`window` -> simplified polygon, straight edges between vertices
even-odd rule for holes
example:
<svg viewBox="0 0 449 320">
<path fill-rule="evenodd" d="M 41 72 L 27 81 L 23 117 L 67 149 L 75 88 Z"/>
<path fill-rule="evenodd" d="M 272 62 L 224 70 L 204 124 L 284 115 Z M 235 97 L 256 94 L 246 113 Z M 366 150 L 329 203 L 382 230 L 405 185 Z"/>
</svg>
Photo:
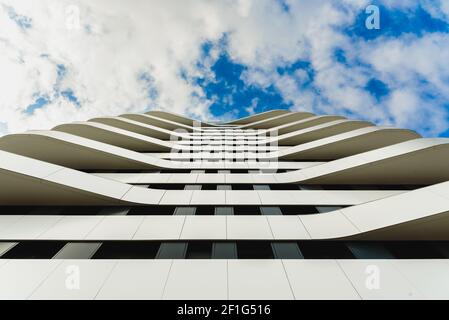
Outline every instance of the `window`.
<svg viewBox="0 0 449 320">
<path fill-rule="evenodd" d="M 78 207 L 67 207 L 63 209 L 61 214 L 64 215 L 93 215 L 98 214 L 101 209 L 102 208 L 94 207 L 88 207 L 80 206 Z"/>
<path fill-rule="evenodd" d="M 212 255 L 212 243 L 209 241 L 195 241 L 193 242 L 189 242 L 187 247 L 186 258 L 187 259 L 210 259 Z"/>
<path fill-rule="evenodd" d="M 294 205 L 292 206 L 281 206 L 281 210 L 283 215 L 292 215 L 311 214 L 318 213 L 318 212 L 315 206 L 306 206 L 298 205 Z"/>
<path fill-rule="evenodd" d="M 260 207 L 261 214 L 264 215 L 282 215 L 282 212 L 280 208 L 278 207 Z"/>
<path fill-rule="evenodd" d="M 126 215 L 129 213 L 130 209 L 129 207 L 107 207 L 98 211 L 98 214 L 101 215 Z"/>
<path fill-rule="evenodd" d="M 187 246 L 187 242 L 163 242 L 160 246 L 158 251 L 156 255 L 156 259 L 184 259 L 186 255 Z"/>
<path fill-rule="evenodd" d="M 200 174 L 206 173 L 205 172 L 205 170 L 192 170 L 191 173 Z"/>
<path fill-rule="evenodd" d="M 10 249 L 2 255 L 2 259 L 51 259 L 65 244 L 65 242 L 57 241 L 27 241 L 19 243 Z"/>
<path fill-rule="evenodd" d="M 202 186 L 202 190 L 217 190 L 217 185 L 215 184 L 205 184 Z"/>
<path fill-rule="evenodd" d="M 175 212 L 174 210 L 174 215 L 194 215 L 196 210 L 196 207 L 176 207 Z"/>
<path fill-rule="evenodd" d="M 27 214 L 32 208 L 33 207 L 21 206 L 15 207 L 7 206 L 3 206 L 1 207 L 0 208 L 0 214 L 3 215 L 18 215 Z"/>
<path fill-rule="evenodd" d="M 234 214 L 237 215 L 260 215 L 260 210 L 258 206 L 234 206 Z"/>
<path fill-rule="evenodd" d="M 196 207 L 195 215 L 214 215 L 215 211 L 213 206 L 200 206 Z"/>
<path fill-rule="evenodd" d="M 217 190 L 232 190 L 232 189 L 231 185 L 217 185 Z"/>
<path fill-rule="evenodd" d="M 274 258 L 272 248 L 269 242 L 263 241 L 242 241 L 237 244 L 237 251 L 239 259 L 270 259 Z"/>
<path fill-rule="evenodd" d="M 158 206 L 140 206 L 134 207 L 129 210 L 128 215 L 173 215 L 175 208 L 175 206 L 156 205 Z"/>
<path fill-rule="evenodd" d="M 248 173 L 248 170 L 242 169 L 231 169 L 231 171 L 230 169 L 231 173 L 239 174 L 240 173 L 244 173 L 242 174 Z"/>
<path fill-rule="evenodd" d="M 393 255 L 396 259 L 413 259 L 417 258 L 424 259 L 437 259 L 445 257 L 437 249 L 425 242 L 405 241 L 396 241 L 394 242 L 386 242 L 385 246 Z"/>
<path fill-rule="evenodd" d="M 254 190 L 271 190 L 269 185 L 253 185 Z"/>
<path fill-rule="evenodd" d="M 302 254 L 306 259 L 354 259 L 354 255 L 350 251 L 343 242 L 339 243 L 340 242 L 315 241 L 299 241 L 299 247 Z"/>
<path fill-rule="evenodd" d="M 354 256 L 355 258 L 360 259 L 390 259 L 394 258 L 392 254 L 385 246 L 380 243 L 353 242 L 347 244 L 348 248 Z"/>
<path fill-rule="evenodd" d="M 253 187 L 253 185 L 249 184 L 234 184 L 233 186 L 232 184 L 232 189 L 235 190 L 254 190 Z"/>
<path fill-rule="evenodd" d="M 215 207 L 215 215 L 234 215 L 234 208 L 232 207 Z"/>
<path fill-rule="evenodd" d="M 237 247 L 235 242 L 214 242 L 212 248 L 212 258 L 215 259 L 236 259 L 237 257 Z"/>
<path fill-rule="evenodd" d="M 108 241 L 103 243 L 93 256 L 92 259 L 154 259 L 159 248 L 159 242 L 137 241 Z"/>
<path fill-rule="evenodd" d="M 200 185 L 185 185 L 184 190 L 201 190 L 202 188 L 202 186 Z"/>
<path fill-rule="evenodd" d="M 299 186 L 295 184 L 271 184 L 270 187 L 271 190 L 299 190 Z"/>
<path fill-rule="evenodd" d="M 86 242 L 85 243 L 79 242 L 74 242 L 68 243 L 52 258 L 54 259 L 90 259 L 96 252 L 100 247 L 102 243 Z"/>
<path fill-rule="evenodd" d="M 273 249 L 274 257 L 277 259 L 300 259 L 304 258 L 296 242 L 274 242 L 271 244 Z"/>
<path fill-rule="evenodd" d="M 185 185 L 183 184 L 150 184 L 148 188 L 153 189 L 157 189 L 174 190 L 184 190 Z"/>
<path fill-rule="evenodd" d="M 325 213 L 341 209 L 343 207 L 341 206 L 316 206 L 316 210 L 320 213 Z"/>
<path fill-rule="evenodd" d="M 0 242 L 0 257 L 15 246 L 18 243 L 14 242 Z"/>
</svg>

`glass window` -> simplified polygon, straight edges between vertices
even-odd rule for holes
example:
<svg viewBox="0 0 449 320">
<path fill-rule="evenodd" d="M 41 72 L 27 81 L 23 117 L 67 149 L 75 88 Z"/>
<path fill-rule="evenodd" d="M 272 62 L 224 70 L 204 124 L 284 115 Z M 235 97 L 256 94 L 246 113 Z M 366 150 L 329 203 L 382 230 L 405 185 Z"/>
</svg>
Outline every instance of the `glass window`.
<svg viewBox="0 0 449 320">
<path fill-rule="evenodd" d="M 0 242 L 0 257 L 15 246 L 16 245 L 19 243 L 15 242 Z"/>
<path fill-rule="evenodd" d="M 19 243 L 10 249 L 2 255 L 2 258 L 7 259 L 51 259 L 65 244 L 65 242 L 59 241 L 25 241 Z"/>
<path fill-rule="evenodd" d="M 175 212 L 174 210 L 174 215 L 195 215 L 196 207 L 176 207 Z"/>
<path fill-rule="evenodd" d="M 175 208 L 175 206 L 160 205 L 154 206 L 137 206 L 130 209 L 127 215 L 173 215 Z"/>
<path fill-rule="evenodd" d="M 273 253 L 272 248 L 269 242 L 265 241 L 242 241 L 237 244 L 237 251 L 239 259 L 273 259 Z"/>
<path fill-rule="evenodd" d="M 354 256 L 351 252 L 343 242 L 337 242 L 319 241 L 312 240 L 308 241 L 299 241 L 299 247 L 302 254 L 306 259 L 354 259 Z"/>
<path fill-rule="evenodd" d="M 105 241 L 95 253 L 92 258 L 95 259 L 151 259 L 155 258 L 157 252 L 160 244 L 159 242 L 141 241 Z"/>
<path fill-rule="evenodd" d="M 185 185 L 184 190 L 201 190 L 202 186 L 200 185 Z"/>
<path fill-rule="evenodd" d="M 269 185 L 253 185 L 254 190 L 271 190 Z"/>
<path fill-rule="evenodd" d="M 214 242 L 212 248 L 212 258 L 215 259 L 236 259 L 237 257 L 237 247 L 235 242 Z"/>
<path fill-rule="evenodd" d="M 200 206 L 196 207 L 195 215 L 214 215 L 215 211 L 213 206 Z"/>
<path fill-rule="evenodd" d="M 234 214 L 237 215 L 260 215 L 260 210 L 258 206 L 234 206 Z"/>
<path fill-rule="evenodd" d="M 186 254 L 187 244 L 186 242 L 162 242 L 156 256 L 156 259 L 184 259 Z"/>
<path fill-rule="evenodd" d="M 216 207 L 215 210 L 215 215 L 234 215 L 234 208 L 232 207 Z"/>
<path fill-rule="evenodd" d="M 232 189 L 231 185 L 217 185 L 217 190 L 232 190 Z"/>
<path fill-rule="evenodd" d="M 102 243 L 86 242 L 85 243 L 79 242 L 74 242 L 68 243 L 52 258 L 54 259 L 90 259 L 96 252 L 100 247 Z"/>
<path fill-rule="evenodd" d="M 260 207 L 261 214 L 264 215 L 282 215 L 282 212 L 280 208 L 278 207 Z"/>
<path fill-rule="evenodd" d="M 296 242 L 273 242 L 272 245 L 274 256 L 277 259 L 302 259 L 304 258 Z"/>
<path fill-rule="evenodd" d="M 186 259 L 210 259 L 212 254 L 212 243 L 208 241 L 193 241 L 188 243 L 186 255 Z"/>
<path fill-rule="evenodd" d="M 315 206 L 308 206 L 294 205 L 292 206 L 281 206 L 281 210 L 283 215 L 292 215 L 309 214 L 313 214 L 318 213 L 318 212 Z"/>
<path fill-rule="evenodd" d="M 338 210 L 342 208 L 341 206 L 316 206 L 317 211 L 320 213 L 324 213 L 333 211 Z"/>
<path fill-rule="evenodd" d="M 346 244 L 353 255 L 358 259 L 391 259 L 395 257 L 391 253 L 386 247 L 381 244 L 377 243 L 363 242 L 351 242 Z"/>
</svg>

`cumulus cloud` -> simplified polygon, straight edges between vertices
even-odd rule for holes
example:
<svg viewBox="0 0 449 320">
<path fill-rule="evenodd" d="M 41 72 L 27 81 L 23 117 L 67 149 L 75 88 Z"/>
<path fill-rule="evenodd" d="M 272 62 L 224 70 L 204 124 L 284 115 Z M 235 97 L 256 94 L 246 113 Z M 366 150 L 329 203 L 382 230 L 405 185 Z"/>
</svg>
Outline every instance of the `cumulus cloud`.
<svg viewBox="0 0 449 320">
<path fill-rule="evenodd" d="M 449 99 L 448 34 L 444 32 L 399 33 L 394 37 L 383 35 L 370 39 L 348 33 L 369 2 L 362 0 L 331 1 L 323 0 L 230 0 L 218 1 L 196 0 L 171 1 L 161 0 L 94 0 L 43 0 L 39 1 L 13 0 L 0 0 L 0 134 L 31 129 L 46 129 L 63 122 L 82 120 L 101 115 L 113 115 L 131 112 L 142 112 L 154 108 L 167 110 L 202 119 L 232 119 L 239 113 L 234 110 L 213 111 L 210 106 L 217 101 L 235 102 L 235 92 L 218 92 L 212 95 L 205 93 L 204 83 L 217 81 L 212 67 L 222 54 L 226 53 L 231 62 L 245 67 L 239 78 L 246 86 L 258 88 L 262 91 L 273 88 L 292 109 L 359 117 L 383 124 L 409 127 L 427 135 L 437 135 L 446 130 L 449 123 L 447 109 Z M 449 12 L 446 2 L 384 1 L 385 10 L 411 10 L 419 6 L 433 18 L 448 22 Z M 263 108 L 264 99 L 253 99 L 240 107 L 248 114 Z M 382 95 L 369 89 L 371 83 L 384 88 Z M 206 79 L 203 84 L 198 83 L 197 78 Z M 204 44 L 211 44 L 206 54 Z M 422 125 L 422 117 L 428 122 Z M 220 100 L 218 94 L 226 95 Z"/>
</svg>

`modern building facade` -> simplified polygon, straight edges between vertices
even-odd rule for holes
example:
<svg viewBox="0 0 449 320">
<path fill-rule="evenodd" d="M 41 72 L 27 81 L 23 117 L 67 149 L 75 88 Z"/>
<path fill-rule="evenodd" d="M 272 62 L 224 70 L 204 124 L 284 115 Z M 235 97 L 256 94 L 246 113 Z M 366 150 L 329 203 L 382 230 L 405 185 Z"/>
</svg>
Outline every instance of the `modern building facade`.
<svg viewBox="0 0 449 320">
<path fill-rule="evenodd" d="M 423 138 L 411 130 L 376 126 L 369 122 L 328 115 L 318 116 L 311 113 L 274 110 L 223 124 L 207 124 L 167 112 L 151 111 L 145 114 L 129 114 L 61 125 L 47 131 L 32 131 L 0 137 L 0 299 L 449 299 L 449 139 Z"/>
</svg>

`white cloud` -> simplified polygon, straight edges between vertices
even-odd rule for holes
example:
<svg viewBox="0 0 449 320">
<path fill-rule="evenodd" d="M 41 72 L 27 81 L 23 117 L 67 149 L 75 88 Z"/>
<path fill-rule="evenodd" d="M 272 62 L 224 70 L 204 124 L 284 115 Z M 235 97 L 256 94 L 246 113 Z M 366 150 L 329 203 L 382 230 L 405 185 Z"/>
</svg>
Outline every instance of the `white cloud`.
<svg viewBox="0 0 449 320">
<path fill-rule="evenodd" d="M 423 133 L 434 134 L 444 131 L 448 125 L 447 114 L 441 106 L 449 101 L 449 68 L 447 64 L 449 53 L 447 34 L 426 35 L 421 38 L 406 36 L 391 40 L 379 39 L 369 42 L 351 39 L 340 30 L 352 23 L 356 15 L 363 11 L 368 1 L 362 0 L 331 1 L 321 0 L 288 1 L 289 11 L 285 11 L 277 0 L 226 0 L 222 1 L 192 0 L 166 1 L 122 0 L 43 0 L 39 1 L 15 0 L 0 0 L 2 4 L 12 8 L 21 16 L 30 18 L 31 28 L 21 28 L 0 5 L 0 120 L 8 125 L 0 125 L 0 131 L 14 132 L 29 129 L 46 129 L 62 122 L 82 120 L 101 115 L 112 115 L 130 112 L 139 112 L 155 107 L 206 119 L 214 118 L 208 108 L 213 101 L 208 100 L 201 88 L 188 79 L 197 75 L 213 80 L 214 75 L 209 68 L 219 54 L 220 47 L 214 47 L 209 57 L 202 56 L 201 45 L 207 41 L 217 42 L 226 33 L 228 42 L 226 49 L 233 60 L 249 67 L 241 78 L 247 83 L 266 88 L 273 84 L 296 110 L 350 114 L 385 124 L 389 123 L 414 128 L 421 128 L 418 117 L 425 115 L 430 123 Z M 378 102 L 363 88 L 371 78 L 378 78 L 391 88 L 391 94 Z M 281 75 L 275 72 L 276 67 L 290 64 L 298 60 L 309 60 L 313 76 L 303 70 Z M 337 62 L 334 53 L 338 47 L 346 52 L 348 60 L 361 59 L 367 66 L 347 65 Z M 50 103 L 31 114 L 25 113 L 27 106 L 33 104 L 38 96 L 47 96 Z M 448 10 L 443 0 L 439 8 L 426 4 L 432 14 L 443 16 Z M 61 91 L 71 89 L 79 102 L 80 108 L 61 95 Z M 423 88 L 439 94 L 434 101 L 437 105 L 422 98 Z M 389 1 L 390 6 L 412 6 L 411 2 Z M 426 86 L 416 86 L 417 75 L 427 81 Z M 65 77 L 58 75 L 58 64 L 66 67 Z M 236 113 L 232 111 L 225 114 L 224 118 L 232 118 Z M 186 79 L 181 76 L 181 70 L 190 76 Z M 244 105 L 250 112 L 255 106 Z M 142 80 L 143 73 L 150 81 Z"/>
</svg>

